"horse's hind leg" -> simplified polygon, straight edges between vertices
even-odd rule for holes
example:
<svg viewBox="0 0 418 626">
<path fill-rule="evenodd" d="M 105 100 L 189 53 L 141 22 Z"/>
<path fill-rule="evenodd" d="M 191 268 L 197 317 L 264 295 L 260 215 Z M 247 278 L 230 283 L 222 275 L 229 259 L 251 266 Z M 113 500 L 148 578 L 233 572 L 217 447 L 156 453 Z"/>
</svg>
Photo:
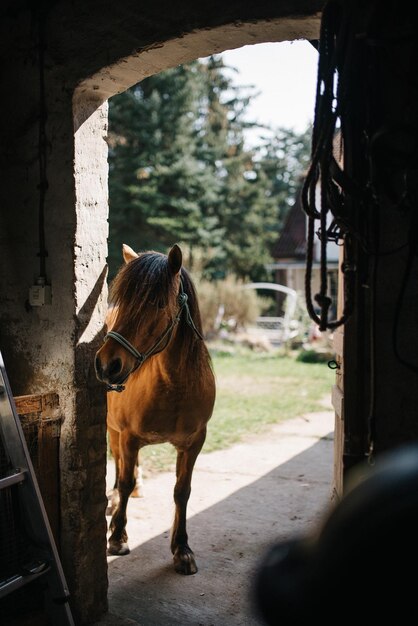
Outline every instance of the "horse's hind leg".
<svg viewBox="0 0 418 626">
<path fill-rule="evenodd" d="M 118 487 L 119 500 L 112 516 L 110 525 L 111 535 L 109 539 L 108 553 L 112 555 L 125 555 L 129 553 L 128 538 L 126 531 L 126 523 L 127 521 L 126 512 L 128 500 L 131 493 L 135 486 L 135 466 L 137 459 L 139 443 L 137 438 L 124 431 L 120 435 L 119 439 L 120 449 Z"/>
<path fill-rule="evenodd" d="M 171 549 L 173 556 L 175 570 L 179 573 L 188 575 L 197 573 L 197 568 L 194 555 L 188 544 L 188 536 L 186 530 L 186 515 L 187 505 L 191 491 L 191 481 L 194 465 L 197 457 L 204 443 L 206 435 L 206 429 L 201 431 L 191 447 L 185 450 L 178 450 L 177 459 L 176 474 L 177 478 L 174 490 L 175 510 L 175 517 L 172 532 L 171 545 Z"/>
<path fill-rule="evenodd" d="M 138 451 L 138 455 L 135 468 L 135 486 L 132 492 L 131 497 L 140 498 L 144 497 L 143 479 L 143 475 L 141 461 L 141 453 Z"/>
<path fill-rule="evenodd" d="M 109 439 L 109 444 L 112 455 L 114 460 L 115 466 L 115 480 L 114 484 L 113 489 L 110 495 L 110 509 L 109 514 L 113 514 L 115 510 L 119 500 L 118 488 L 119 468 L 120 458 L 119 441 L 120 433 L 112 428 L 108 427 Z"/>
</svg>

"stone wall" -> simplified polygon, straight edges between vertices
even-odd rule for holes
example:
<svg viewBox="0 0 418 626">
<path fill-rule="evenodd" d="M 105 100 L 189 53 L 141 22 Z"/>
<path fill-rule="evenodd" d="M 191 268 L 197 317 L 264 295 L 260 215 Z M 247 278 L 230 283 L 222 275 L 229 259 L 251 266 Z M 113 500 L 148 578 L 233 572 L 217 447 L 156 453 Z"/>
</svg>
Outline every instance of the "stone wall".
<svg viewBox="0 0 418 626">
<path fill-rule="evenodd" d="M 39 274 L 38 241 L 38 189 L 39 177 L 38 144 L 39 92 L 37 57 L 36 17 L 24 0 L 5 0 L 0 7 L 0 63 L 3 85 L 8 85 L 1 99 L 0 142 L 2 148 L 0 174 L 0 317 L 0 344 L 14 394 L 58 392 L 64 419 L 61 436 L 61 456 L 62 561 L 72 594 L 73 609 L 78 624 L 93 621 L 106 610 L 107 577 L 105 543 L 105 391 L 95 382 L 93 356 L 102 338 L 102 326 L 106 309 L 107 193 L 106 99 L 156 71 L 209 53 L 261 41 L 317 36 L 321 3 L 306 0 L 245 2 L 156 2 L 146 7 L 133 0 L 76 2 L 72 0 L 47 0 L 45 65 L 48 145 L 47 158 L 48 188 L 45 201 L 46 273 L 52 288 L 52 305 L 28 307 L 28 290 Z"/>
</svg>

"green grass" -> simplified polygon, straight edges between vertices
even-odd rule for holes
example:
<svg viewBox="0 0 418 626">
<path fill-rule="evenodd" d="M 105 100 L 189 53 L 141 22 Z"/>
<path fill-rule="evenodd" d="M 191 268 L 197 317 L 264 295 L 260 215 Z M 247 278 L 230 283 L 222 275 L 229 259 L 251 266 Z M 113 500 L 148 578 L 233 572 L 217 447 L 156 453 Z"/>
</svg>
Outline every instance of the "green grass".
<svg viewBox="0 0 418 626">
<path fill-rule="evenodd" d="M 213 415 L 208 426 L 208 433 L 203 452 L 208 452 L 226 448 L 239 441 L 247 435 L 263 432 L 272 424 L 309 412 L 325 409 L 324 398 L 330 397 L 330 391 L 336 375 L 323 363 L 307 363 L 296 360 L 296 356 L 277 354 L 258 354 L 246 349 L 237 349 L 232 352 L 219 350 L 213 351 L 212 355 L 217 385 L 217 397 Z M 141 453 L 145 473 L 175 469 L 175 451 L 169 444 L 148 446 Z"/>
</svg>

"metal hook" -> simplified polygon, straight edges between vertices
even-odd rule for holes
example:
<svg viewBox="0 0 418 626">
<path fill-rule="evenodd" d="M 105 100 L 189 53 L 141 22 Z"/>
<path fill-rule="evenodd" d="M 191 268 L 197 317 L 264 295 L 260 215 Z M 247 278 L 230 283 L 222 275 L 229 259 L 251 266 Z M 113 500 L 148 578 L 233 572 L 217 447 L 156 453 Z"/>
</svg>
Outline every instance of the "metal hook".
<svg viewBox="0 0 418 626">
<path fill-rule="evenodd" d="M 337 370 L 341 368 L 340 364 L 337 361 L 333 360 L 329 360 L 327 364 L 330 369 L 333 370 Z"/>
</svg>

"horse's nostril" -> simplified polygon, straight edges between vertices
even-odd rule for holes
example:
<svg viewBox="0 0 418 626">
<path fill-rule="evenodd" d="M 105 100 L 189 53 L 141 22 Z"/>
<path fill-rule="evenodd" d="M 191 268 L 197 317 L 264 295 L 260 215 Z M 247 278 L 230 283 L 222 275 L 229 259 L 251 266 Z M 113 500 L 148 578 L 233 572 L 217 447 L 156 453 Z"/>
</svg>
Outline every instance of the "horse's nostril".
<svg viewBox="0 0 418 626">
<path fill-rule="evenodd" d="M 108 371 L 108 376 L 111 377 L 116 375 L 121 371 L 122 367 L 122 363 L 120 358 L 116 358 L 109 364 Z"/>
</svg>

